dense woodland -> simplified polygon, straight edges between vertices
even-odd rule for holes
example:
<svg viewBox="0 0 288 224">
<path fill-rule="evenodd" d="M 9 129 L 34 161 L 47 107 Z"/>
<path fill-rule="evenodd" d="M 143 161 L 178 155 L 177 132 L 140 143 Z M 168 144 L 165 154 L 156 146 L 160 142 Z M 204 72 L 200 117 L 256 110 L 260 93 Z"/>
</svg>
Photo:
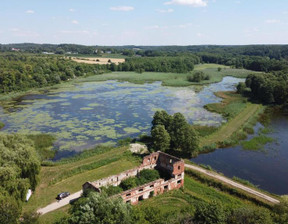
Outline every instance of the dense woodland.
<svg viewBox="0 0 288 224">
<path fill-rule="evenodd" d="M 64 81 L 89 74 L 97 74 L 102 73 L 106 70 L 106 66 L 82 64 L 74 62 L 68 59 L 64 59 L 63 57 L 47 56 L 24 54 L 9 53 L 7 54 L 0 54 L 0 93 L 6 93 L 14 91 L 20 91 L 27 90 L 31 88 L 39 87 L 43 87 L 51 85 L 58 84 L 62 81 Z"/>
<path fill-rule="evenodd" d="M 28 189 L 36 190 L 35 189 L 38 182 L 38 176 L 40 172 L 40 161 L 35 150 L 34 143 L 25 136 L 17 135 L 5 135 L 1 134 L 0 137 L 0 223 L 7 224 L 13 224 L 17 223 L 22 211 L 22 204 L 25 200 Z"/>
</svg>

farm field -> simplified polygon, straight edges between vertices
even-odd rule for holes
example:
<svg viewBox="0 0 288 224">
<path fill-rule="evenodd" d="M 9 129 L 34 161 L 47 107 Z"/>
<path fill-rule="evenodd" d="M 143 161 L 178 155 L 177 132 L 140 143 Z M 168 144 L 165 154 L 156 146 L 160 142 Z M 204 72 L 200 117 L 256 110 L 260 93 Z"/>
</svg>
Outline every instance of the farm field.
<svg viewBox="0 0 288 224">
<path fill-rule="evenodd" d="M 121 58 L 116 58 L 110 57 L 112 58 L 106 57 L 108 58 L 100 57 L 71 57 L 71 61 L 72 60 L 79 63 L 94 64 L 100 64 L 100 65 L 113 63 L 117 64 L 125 62 L 125 59 Z"/>
</svg>

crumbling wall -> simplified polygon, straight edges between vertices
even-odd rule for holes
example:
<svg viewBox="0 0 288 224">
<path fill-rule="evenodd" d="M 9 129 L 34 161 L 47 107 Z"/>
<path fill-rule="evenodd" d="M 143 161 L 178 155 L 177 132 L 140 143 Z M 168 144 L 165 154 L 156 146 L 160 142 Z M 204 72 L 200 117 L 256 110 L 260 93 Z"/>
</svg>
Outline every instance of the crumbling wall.
<svg viewBox="0 0 288 224">
<path fill-rule="evenodd" d="M 118 195 L 122 197 L 125 202 L 133 204 L 137 204 L 139 200 L 143 200 L 155 195 L 161 194 L 166 191 L 179 188 L 184 186 L 184 161 L 178 158 L 162 152 L 155 152 L 144 157 L 141 165 L 137 168 L 128 170 L 117 175 L 110 176 L 93 182 L 87 182 L 82 186 L 83 190 L 90 189 L 100 192 L 100 188 L 111 185 L 116 186 L 120 185 L 121 181 L 130 177 L 134 177 L 138 175 L 143 169 L 154 169 L 154 168 L 163 170 L 168 173 L 172 177 L 168 180 L 160 179 L 138 187 L 124 192 Z"/>
</svg>

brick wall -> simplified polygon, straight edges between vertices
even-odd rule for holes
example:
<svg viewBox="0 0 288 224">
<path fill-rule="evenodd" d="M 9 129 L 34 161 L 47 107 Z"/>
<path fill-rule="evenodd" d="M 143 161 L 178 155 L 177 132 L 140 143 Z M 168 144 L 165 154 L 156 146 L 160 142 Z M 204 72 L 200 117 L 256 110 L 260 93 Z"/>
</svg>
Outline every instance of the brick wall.
<svg viewBox="0 0 288 224">
<path fill-rule="evenodd" d="M 144 169 L 154 169 L 154 168 L 163 170 L 169 174 L 171 178 L 168 180 L 160 179 L 138 187 L 124 192 L 118 195 L 122 197 L 125 202 L 133 204 L 137 204 L 139 200 L 140 201 L 156 195 L 161 194 L 166 191 L 177 189 L 184 186 L 184 161 L 178 158 L 162 152 L 155 152 L 144 157 L 141 165 L 134 169 L 128 170 L 117 175 L 110 176 L 93 182 L 87 182 L 82 186 L 84 190 L 89 189 L 93 189 L 96 191 L 101 192 L 100 188 L 104 186 L 110 186 L 108 185 L 118 186 L 121 182 L 123 180 L 128 178 L 137 176 L 140 171 Z"/>
</svg>

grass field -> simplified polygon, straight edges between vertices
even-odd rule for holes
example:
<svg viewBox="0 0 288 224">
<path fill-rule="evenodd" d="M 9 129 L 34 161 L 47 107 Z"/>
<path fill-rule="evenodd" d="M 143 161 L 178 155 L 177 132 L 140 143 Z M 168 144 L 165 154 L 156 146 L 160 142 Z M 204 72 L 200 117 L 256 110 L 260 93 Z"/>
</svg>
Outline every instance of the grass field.
<svg viewBox="0 0 288 224">
<path fill-rule="evenodd" d="M 208 84 L 212 83 L 219 82 L 226 76 L 231 76 L 241 78 L 245 78 L 250 74 L 255 72 L 243 69 L 233 69 L 226 66 L 222 66 L 217 64 L 202 64 L 200 65 L 196 65 L 194 71 L 202 71 L 210 76 L 210 80 L 205 80 L 198 83 L 194 82 L 189 82 L 188 77 L 192 73 L 167 73 L 149 72 L 145 72 L 141 74 L 134 72 L 115 72 L 106 74 L 91 76 L 84 79 L 79 79 L 79 81 L 105 81 L 110 80 L 127 81 L 133 83 L 141 84 L 149 82 L 161 81 L 163 86 L 177 86 L 181 87 L 193 85 L 199 85 Z M 221 67 L 221 71 L 218 71 L 218 67 Z"/>
<path fill-rule="evenodd" d="M 245 137 L 246 133 L 245 128 L 249 126 L 249 122 L 257 117 L 258 114 L 263 111 L 264 106 L 257 104 L 253 104 L 246 101 L 241 95 L 230 92 L 220 92 L 215 94 L 223 98 L 222 102 L 214 104 L 209 104 L 204 107 L 210 111 L 219 113 L 225 116 L 229 121 L 223 125 L 210 135 L 201 138 L 200 143 L 200 147 L 207 146 L 214 144 L 216 146 L 225 144 L 225 143 L 229 145 L 229 141 L 236 136 L 240 138 L 240 135 L 244 135 L 241 137 Z M 236 135 L 239 134 L 239 136 Z"/>
<path fill-rule="evenodd" d="M 78 160 L 56 164 L 53 166 L 43 166 L 41 169 L 40 178 L 40 182 L 29 202 L 23 206 L 23 211 L 37 210 L 35 209 L 43 207 L 55 201 L 55 198 L 59 193 L 67 191 L 73 193 L 82 189 L 82 185 L 87 181 L 92 181 L 115 174 L 120 173 L 125 170 L 135 167 L 139 164 L 140 161 L 126 153 L 127 149 L 126 147 L 122 147 L 109 150 L 99 154 Z M 94 164 L 98 164 L 95 168 L 91 169 L 88 168 Z"/>
</svg>

